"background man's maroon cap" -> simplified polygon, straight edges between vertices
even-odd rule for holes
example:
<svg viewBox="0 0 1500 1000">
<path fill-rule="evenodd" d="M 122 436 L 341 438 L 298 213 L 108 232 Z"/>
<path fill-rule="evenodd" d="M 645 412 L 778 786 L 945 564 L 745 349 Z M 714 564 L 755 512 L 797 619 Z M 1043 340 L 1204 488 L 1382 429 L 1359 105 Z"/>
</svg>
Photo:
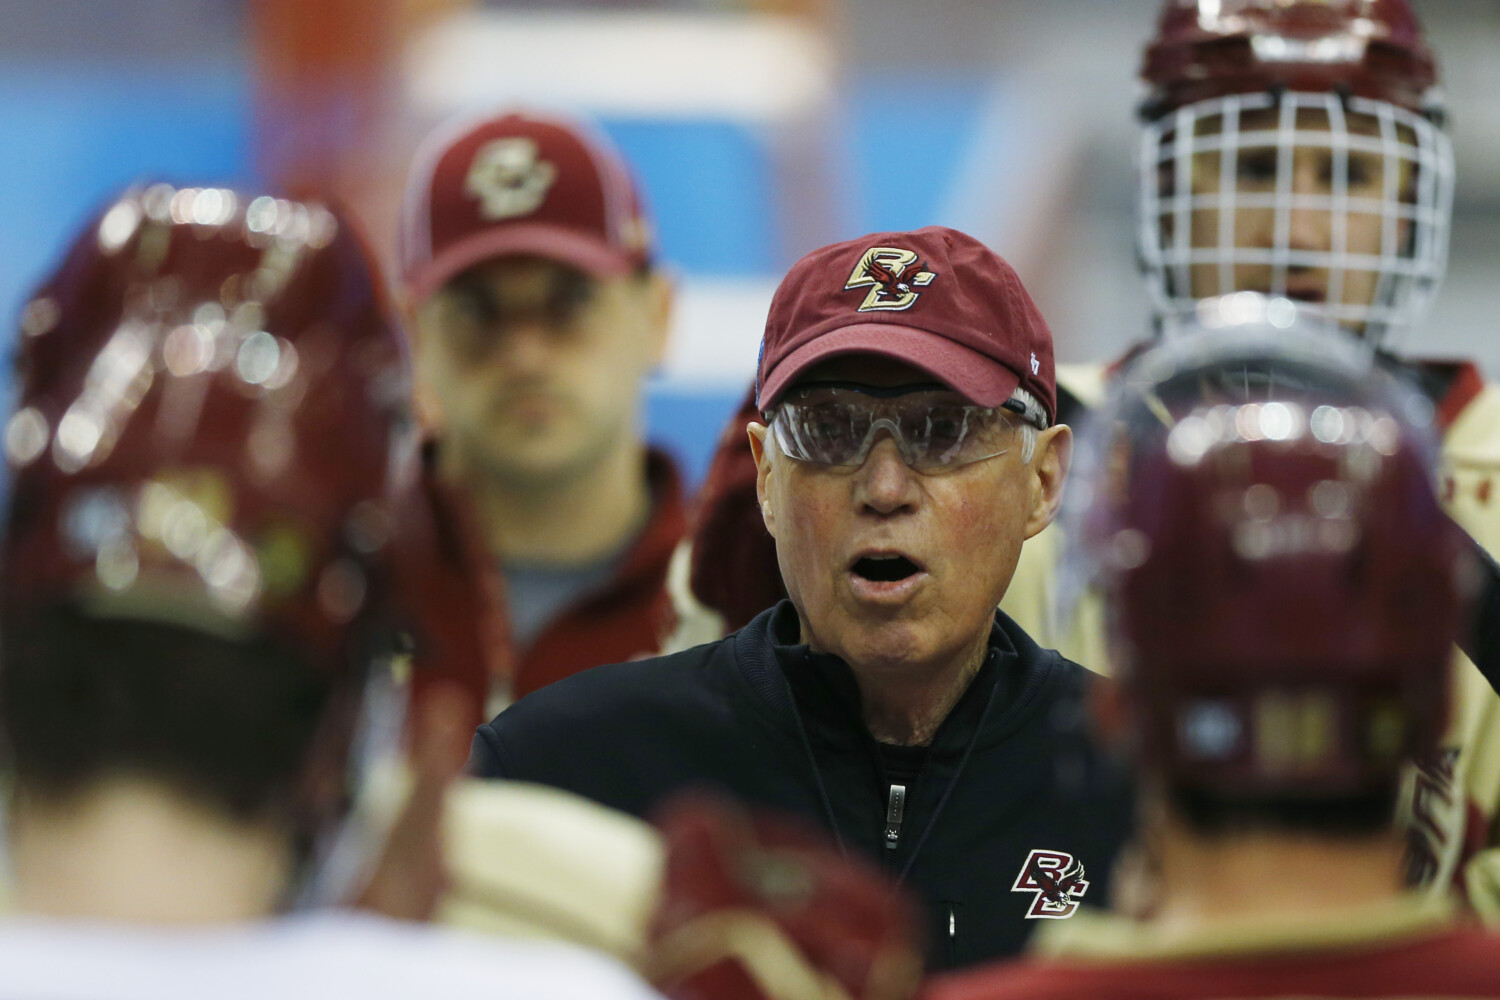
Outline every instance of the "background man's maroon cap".
<svg viewBox="0 0 1500 1000">
<path fill-rule="evenodd" d="M 420 302 L 455 275 L 481 261 L 501 256 L 531 255 L 559 261 L 598 276 L 623 276 L 651 260 L 652 235 L 639 189 L 623 159 L 605 137 L 577 121 L 512 111 L 459 121 L 432 133 L 418 152 L 407 184 L 400 230 L 400 268 L 410 302 Z"/>
<path fill-rule="evenodd" d="M 973 237 L 946 227 L 929 227 L 911 232 L 873 234 L 819 249 L 797 261 L 778 287 L 768 315 L 757 374 L 757 405 L 764 413 L 811 365 L 841 354 L 870 353 L 899 359 L 923 370 L 979 406 L 1001 406 L 1019 385 L 1037 397 L 1052 422 L 1057 414 L 1052 338 L 1046 323 L 1011 266 Z"/>
</svg>

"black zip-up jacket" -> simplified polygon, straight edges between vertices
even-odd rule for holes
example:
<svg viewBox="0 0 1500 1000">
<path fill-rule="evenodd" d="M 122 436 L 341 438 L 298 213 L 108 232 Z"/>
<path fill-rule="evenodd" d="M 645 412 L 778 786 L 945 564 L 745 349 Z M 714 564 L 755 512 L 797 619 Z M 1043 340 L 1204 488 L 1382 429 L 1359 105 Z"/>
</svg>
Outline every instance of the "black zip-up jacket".
<svg viewBox="0 0 1500 1000">
<path fill-rule="evenodd" d="M 1093 675 L 1054 651 L 1041 649 L 1005 615 L 997 613 L 987 657 L 969 688 L 941 726 L 915 777 L 900 795 L 888 780 L 882 753 L 862 722 L 857 684 L 846 663 L 798 644 L 796 611 L 785 601 L 723 640 L 673 655 L 594 668 L 536 691 L 478 730 L 470 766 L 481 776 L 526 780 L 559 787 L 644 818 L 665 799 L 688 788 L 712 788 L 752 804 L 801 815 L 827 829 L 844 848 L 872 858 L 917 895 L 927 909 L 930 967 L 948 969 L 1015 954 L 1042 917 L 1072 910 L 1071 901 L 1102 906 L 1108 893 L 1108 873 L 1132 820 L 1130 791 L 1118 768 L 1105 761 L 1086 734 L 1085 696 Z M 1015 886 L 1046 886 L 1054 896 L 1050 905 L 1039 890 Z"/>
</svg>

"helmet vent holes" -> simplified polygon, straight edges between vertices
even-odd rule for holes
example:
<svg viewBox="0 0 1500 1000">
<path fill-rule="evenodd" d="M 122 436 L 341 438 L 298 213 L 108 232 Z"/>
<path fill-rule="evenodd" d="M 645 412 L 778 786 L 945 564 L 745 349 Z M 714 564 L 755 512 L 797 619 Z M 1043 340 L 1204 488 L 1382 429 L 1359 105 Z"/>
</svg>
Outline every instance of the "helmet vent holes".
<svg viewBox="0 0 1500 1000">
<path fill-rule="evenodd" d="M 175 328 L 164 338 L 162 346 L 162 357 L 164 365 L 171 374 L 180 378 L 201 374 L 208 369 L 214 353 L 214 339 L 207 327 L 197 324 L 186 324 Z"/>
<path fill-rule="evenodd" d="M 20 324 L 22 333 L 28 337 L 40 336 L 54 329 L 61 317 L 61 312 L 55 300 L 49 297 L 43 296 L 34 299 L 26 305 L 23 311 Z"/>
<path fill-rule="evenodd" d="M 1132 528 L 1125 528 L 1115 533 L 1110 542 L 1108 549 L 1108 560 L 1112 569 L 1119 571 L 1128 571 L 1140 568 L 1147 562 L 1151 554 L 1151 543 L 1142 531 Z"/>
<path fill-rule="evenodd" d="M 290 423 L 278 410 L 270 409 L 263 412 L 253 425 L 247 437 L 246 446 L 250 460 L 249 469 L 264 482 L 272 481 L 286 474 L 292 463 L 296 450 L 296 436 Z"/>
<path fill-rule="evenodd" d="M 165 224 L 171 222 L 171 207 L 177 191 L 171 184 L 159 183 L 151 186 L 140 196 L 140 203 L 148 219 L 157 224 Z"/>
<path fill-rule="evenodd" d="M 279 211 L 278 200 L 265 194 L 252 200 L 246 210 L 245 223 L 248 230 L 253 234 L 270 234 L 275 228 Z"/>
<path fill-rule="evenodd" d="M 378 551 L 388 543 L 392 530 L 391 520 L 383 506 L 373 501 L 366 500 L 359 503 L 351 511 L 346 524 L 345 535 L 353 550 L 368 556 Z"/>
<path fill-rule="evenodd" d="M 49 437 L 49 430 L 46 418 L 35 407 L 25 407 L 15 412 L 5 426 L 4 443 L 7 459 L 12 468 L 19 468 L 30 464 L 45 450 Z"/>
<path fill-rule="evenodd" d="M 115 255 L 134 236 L 142 220 L 142 211 L 133 198 L 127 198 L 116 203 L 104 216 L 99 225 L 98 234 L 99 248 L 107 255 Z"/>
<path fill-rule="evenodd" d="M 263 329 L 249 334 L 241 343 L 236 353 L 235 369 L 238 375 L 248 386 L 262 386 L 274 376 L 281 364 L 282 354 L 277 338 Z"/>
<path fill-rule="evenodd" d="M 339 559 L 326 567 L 319 577 L 316 589 L 318 605 L 325 617 L 335 624 L 342 625 L 352 621 L 364 604 L 367 586 L 365 573 L 352 559 Z"/>
<path fill-rule="evenodd" d="M 1348 489 L 1344 484 L 1333 480 L 1321 480 L 1309 487 L 1307 497 L 1308 505 L 1318 517 L 1331 520 L 1348 520 L 1352 514 L 1351 500 Z"/>
<path fill-rule="evenodd" d="M 1242 753 L 1245 726 L 1235 706 L 1228 701 L 1217 699 L 1193 700 L 1179 710 L 1177 732 L 1179 747 L 1187 760 L 1220 761 L 1231 759 Z"/>
<path fill-rule="evenodd" d="M 1264 772 L 1275 773 L 1318 769 L 1338 751 L 1341 743 L 1340 732 L 1342 721 L 1337 700 L 1329 694 L 1318 692 L 1284 692 L 1272 691 L 1256 699 L 1253 711 L 1254 746 L 1257 768 Z"/>
<path fill-rule="evenodd" d="M 1275 487 L 1265 483 L 1256 483 L 1245 489 L 1242 499 L 1242 508 L 1245 515 L 1253 521 L 1262 522 L 1272 521 L 1281 509 L 1280 496 Z"/>
<path fill-rule="evenodd" d="M 131 527 L 131 518 L 118 492 L 110 487 L 83 491 L 71 497 L 62 512 L 60 525 L 64 542 L 71 556 L 81 560 L 92 560 L 99 551 L 111 544 L 127 538 Z"/>
<path fill-rule="evenodd" d="M 99 548 L 94 561 L 96 575 L 101 584 L 110 591 L 121 592 L 133 585 L 139 574 L 139 558 L 135 545 L 127 538 L 119 538 L 106 543 Z"/>
</svg>

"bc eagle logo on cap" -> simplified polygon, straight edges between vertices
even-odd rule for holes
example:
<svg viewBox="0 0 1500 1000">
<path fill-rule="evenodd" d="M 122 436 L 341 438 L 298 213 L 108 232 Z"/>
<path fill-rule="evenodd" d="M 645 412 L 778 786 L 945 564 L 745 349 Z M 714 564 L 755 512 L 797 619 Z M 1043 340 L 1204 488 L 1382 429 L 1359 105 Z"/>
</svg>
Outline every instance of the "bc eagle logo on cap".
<svg viewBox="0 0 1500 1000">
<path fill-rule="evenodd" d="M 480 212 L 483 217 L 496 221 L 528 214 L 539 208 L 557 176 L 557 168 L 551 163 L 539 158 L 537 144 L 528 137 L 506 137 L 486 143 L 476 153 L 465 180 L 464 191 L 480 202 Z"/>
<path fill-rule="evenodd" d="M 873 247 L 866 250 L 853 270 L 844 289 L 870 288 L 858 311 L 865 312 L 882 310 L 902 311 L 910 308 L 920 295 L 916 288 L 930 285 L 937 273 L 925 270 L 915 251 L 890 247 Z"/>
</svg>

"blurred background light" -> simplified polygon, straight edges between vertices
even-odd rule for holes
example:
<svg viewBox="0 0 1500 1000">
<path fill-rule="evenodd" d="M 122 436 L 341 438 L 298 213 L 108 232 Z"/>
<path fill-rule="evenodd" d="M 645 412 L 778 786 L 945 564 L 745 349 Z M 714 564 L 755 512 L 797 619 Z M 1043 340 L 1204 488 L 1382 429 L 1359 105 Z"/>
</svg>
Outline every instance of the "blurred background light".
<svg viewBox="0 0 1500 1000">
<path fill-rule="evenodd" d="M 531 0 L 7 0 L 0 12 L 0 123 L 11 140 L 0 151 L 0 297 L 13 337 L 28 294 L 78 228 L 120 185 L 147 177 L 201 185 L 265 184 L 330 190 L 351 204 L 388 262 L 405 163 L 425 131 L 450 113 L 515 101 L 594 115 L 638 170 L 657 219 L 662 253 L 678 278 L 682 294 L 669 358 L 650 391 L 651 434 L 681 455 L 690 481 L 699 477 L 723 420 L 749 384 L 765 309 L 778 277 L 796 257 L 824 243 L 869 232 L 942 223 L 972 232 L 1016 264 L 1053 326 L 1061 362 L 1110 359 L 1146 332 L 1146 300 L 1132 258 L 1136 70 L 1160 0 L 682 0 L 658 2 Z M 1490 373 L 1500 372 L 1500 341 L 1491 334 L 1500 309 L 1500 63 L 1500 1 L 1414 0 L 1443 65 L 1460 182 L 1449 274 L 1430 323 L 1400 348 L 1416 355 L 1477 357 Z M 206 191 L 188 209 L 207 218 L 225 207 Z M 114 219 L 100 236 L 109 239 L 130 220 Z"/>
</svg>

